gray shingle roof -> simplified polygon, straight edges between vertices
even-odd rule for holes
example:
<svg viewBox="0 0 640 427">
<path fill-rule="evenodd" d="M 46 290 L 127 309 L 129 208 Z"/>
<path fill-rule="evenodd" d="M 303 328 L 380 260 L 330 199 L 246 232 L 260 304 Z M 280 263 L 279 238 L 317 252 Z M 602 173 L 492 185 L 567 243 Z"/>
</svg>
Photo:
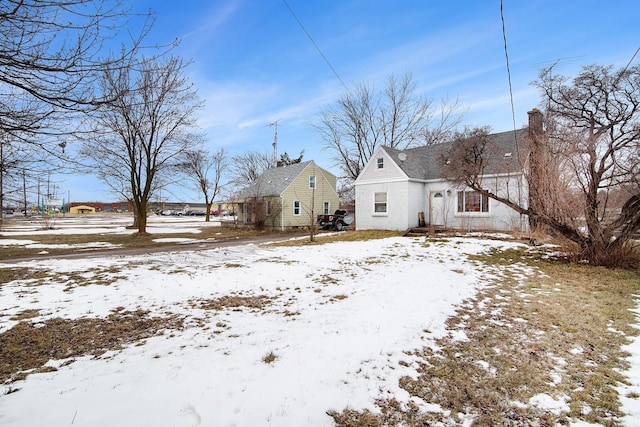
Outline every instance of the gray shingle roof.
<svg viewBox="0 0 640 427">
<path fill-rule="evenodd" d="M 410 179 L 428 180 L 445 178 L 442 168 L 445 155 L 452 146 L 452 142 L 443 143 L 402 150 L 385 147 L 383 148 Z M 500 158 L 499 162 L 491 162 L 484 172 L 486 174 L 519 172 L 521 168 L 518 159 L 524 152 L 527 129 L 522 129 L 514 131 L 503 132 L 489 135 L 490 141 L 487 148 L 493 157 Z M 505 157 L 508 152 L 512 156 Z"/>
<path fill-rule="evenodd" d="M 246 197 L 260 197 L 279 196 L 295 179 L 313 161 L 311 160 L 305 162 L 268 169 L 253 183 L 241 191 L 241 196 Z"/>
</svg>

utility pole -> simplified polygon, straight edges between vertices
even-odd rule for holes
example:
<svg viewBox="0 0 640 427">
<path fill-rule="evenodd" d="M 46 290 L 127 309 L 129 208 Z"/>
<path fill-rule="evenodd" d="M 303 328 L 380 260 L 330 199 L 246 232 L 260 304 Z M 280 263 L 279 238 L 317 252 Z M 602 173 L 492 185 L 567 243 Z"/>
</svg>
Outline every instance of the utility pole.
<svg viewBox="0 0 640 427">
<path fill-rule="evenodd" d="M 4 164 L 4 158 L 3 147 L 4 145 L 2 140 L 0 140 L 0 229 L 2 226 L 4 211 L 4 195 L 3 178 L 5 165 Z"/>
<path fill-rule="evenodd" d="M 273 149 L 273 167 L 277 167 L 278 165 L 277 151 L 278 133 L 278 129 L 279 121 L 283 119 L 281 118 L 277 120 L 268 124 L 267 126 L 270 127 L 275 127 L 274 142 L 272 143 Z"/>
<path fill-rule="evenodd" d="M 27 214 L 27 209 L 28 201 L 27 203 L 26 183 L 26 168 L 23 167 L 23 189 L 24 209 L 24 215 L 26 218 Z"/>
</svg>

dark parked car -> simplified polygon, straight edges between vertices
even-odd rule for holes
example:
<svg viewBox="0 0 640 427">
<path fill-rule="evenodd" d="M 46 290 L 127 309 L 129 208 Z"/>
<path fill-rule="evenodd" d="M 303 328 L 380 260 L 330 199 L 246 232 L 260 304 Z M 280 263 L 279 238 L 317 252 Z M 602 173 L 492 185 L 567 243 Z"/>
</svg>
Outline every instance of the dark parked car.
<svg viewBox="0 0 640 427">
<path fill-rule="evenodd" d="M 338 231 L 341 231 L 351 225 L 354 221 L 354 217 L 348 210 L 337 209 L 333 215 L 318 215 L 317 221 L 320 227 L 324 229 L 329 229 L 333 228 Z"/>
</svg>

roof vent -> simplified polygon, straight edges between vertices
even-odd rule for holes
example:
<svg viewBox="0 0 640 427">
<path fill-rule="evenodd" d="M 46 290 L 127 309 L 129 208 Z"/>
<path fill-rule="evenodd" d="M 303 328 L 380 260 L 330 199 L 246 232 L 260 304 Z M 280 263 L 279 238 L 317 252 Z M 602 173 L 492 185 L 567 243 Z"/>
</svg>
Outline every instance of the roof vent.
<svg viewBox="0 0 640 427">
<path fill-rule="evenodd" d="M 510 152 L 508 152 L 504 154 L 505 159 L 506 158 L 508 158 L 512 157 L 512 153 Z"/>
<path fill-rule="evenodd" d="M 407 160 L 407 154 L 404 152 L 400 152 L 398 155 L 399 160 L 403 162 Z"/>
</svg>

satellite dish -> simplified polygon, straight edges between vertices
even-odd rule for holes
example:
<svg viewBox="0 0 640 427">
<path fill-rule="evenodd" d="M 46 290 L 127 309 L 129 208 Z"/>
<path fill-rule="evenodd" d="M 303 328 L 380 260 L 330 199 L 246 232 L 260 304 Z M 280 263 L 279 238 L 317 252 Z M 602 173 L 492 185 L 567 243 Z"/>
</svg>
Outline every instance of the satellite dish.
<svg viewBox="0 0 640 427">
<path fill-rule="evenodd" d="M 399 160 L 403 162 L 406 161 L 407 157 L 406 153 L 404 152 L 402 152 L 398 154 L 398 156 Z"/>
</svg>

